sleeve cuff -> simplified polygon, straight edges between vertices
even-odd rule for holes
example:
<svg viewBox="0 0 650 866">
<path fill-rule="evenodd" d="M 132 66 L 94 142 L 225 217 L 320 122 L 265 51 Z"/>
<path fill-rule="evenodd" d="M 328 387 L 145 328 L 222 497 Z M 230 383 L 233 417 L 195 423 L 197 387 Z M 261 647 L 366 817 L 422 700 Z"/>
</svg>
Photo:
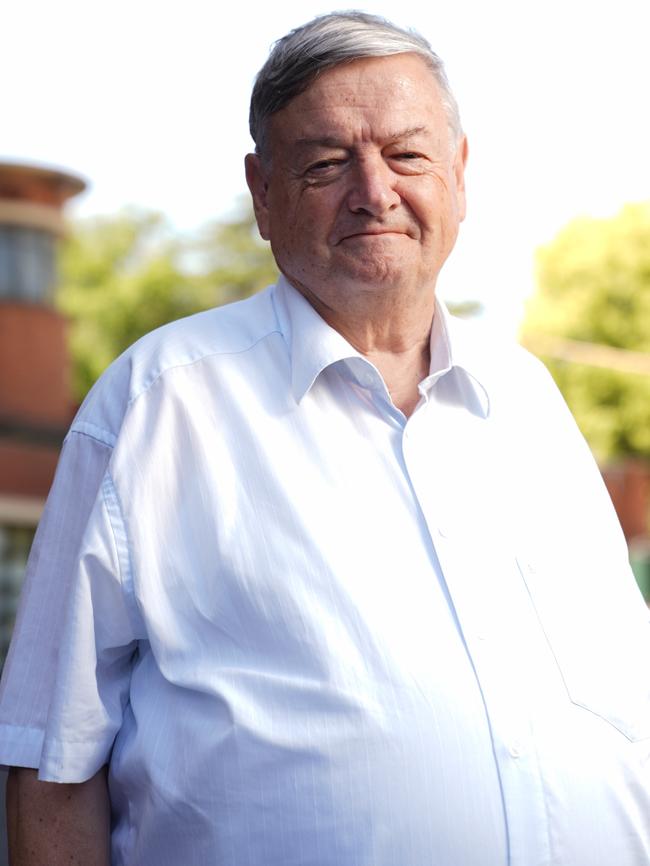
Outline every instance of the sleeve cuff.
<svg viewBox="0 0 650 866">
<path fill-rule="evenodd" d="M 43 747 L 38 766 L 39 771 L 38 776 L 40 780 L 64 783 L 80 783 L 86 781 L 96 774 L 102 766 L 108 763 L 113 743 L 113 734 L 109 737 L 94 741 L 65 741 L 54 738 L 48 738 Z"/>
</svg>

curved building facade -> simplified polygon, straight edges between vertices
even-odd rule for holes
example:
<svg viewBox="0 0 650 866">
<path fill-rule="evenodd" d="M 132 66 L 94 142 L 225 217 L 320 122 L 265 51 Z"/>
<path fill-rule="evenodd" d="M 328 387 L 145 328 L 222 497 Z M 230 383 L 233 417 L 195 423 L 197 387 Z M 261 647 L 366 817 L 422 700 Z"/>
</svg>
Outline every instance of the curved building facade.
<svg viewBox="0 0 650 866">
<path fill-rule="evenodd" d="M 70 368 L 65 339 L 65 320 L 54 308 L 53 301 L 56 284 L 56 245 L 65 232 L 63 209 L 68 199 L 84 190 L 86 184 L 80 178 L 59 170 L 16 163 L 0 162 L 0 660 L 4 659 L 13 624 L 16 603 L 28 551 L 54 472 L 62 440 L 75 409 L 70 388 Z"/>
</svg>

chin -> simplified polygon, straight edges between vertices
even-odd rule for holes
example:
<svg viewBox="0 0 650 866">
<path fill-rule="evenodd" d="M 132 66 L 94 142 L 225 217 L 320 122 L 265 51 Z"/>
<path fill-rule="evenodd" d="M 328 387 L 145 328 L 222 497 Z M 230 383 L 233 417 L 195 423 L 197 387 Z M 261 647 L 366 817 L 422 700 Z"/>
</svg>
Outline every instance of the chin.
<svg viewBox="0 0 650 866">
<path fill-rule="evenodd" d="M 352 267 L 344 268 L 335 276 L 339 279 L 358 284 L 367 284 L 370 288 L 403 283 L 408 271 L 402 267 L 398 267 L 396 263 L 383 260 L 365 261 L 361 260 L 354 263 Z"/>
</svg>

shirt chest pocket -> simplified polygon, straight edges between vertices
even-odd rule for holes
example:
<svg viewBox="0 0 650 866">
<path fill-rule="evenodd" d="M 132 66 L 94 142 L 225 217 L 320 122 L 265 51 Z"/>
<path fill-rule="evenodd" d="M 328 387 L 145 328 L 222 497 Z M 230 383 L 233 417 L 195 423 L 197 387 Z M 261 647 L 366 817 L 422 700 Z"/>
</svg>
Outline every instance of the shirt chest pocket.
<svg viewBox="0 0 650 866">
<path fill-rule="evenodd" d="M 543 561 L 518 560 L 518 565 L 550 648 L 572 702 L 602 718 L 633 742 L 650 738 L 650 618 L 634 587 L 627 585 L 628 573 L 614 575 L 605 573 L 603 564 L 586 567 L 551 566 Z"/>
</svg>

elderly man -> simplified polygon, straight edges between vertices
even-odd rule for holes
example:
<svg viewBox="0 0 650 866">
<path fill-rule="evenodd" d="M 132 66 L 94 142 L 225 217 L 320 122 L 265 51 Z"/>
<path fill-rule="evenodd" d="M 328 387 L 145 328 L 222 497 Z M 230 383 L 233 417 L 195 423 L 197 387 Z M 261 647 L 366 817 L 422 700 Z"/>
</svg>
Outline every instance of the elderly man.
<svg viewBox="0 0 650 866">
<path fill-rule="evenodd" d="M 441 63 L 424 40 L 369 15 L 325 15 L 281 39 L 258 77 L 252 99 L 251 128 L 258 149 L 245 162 L 260 233 L 269 240 L 282 275 L 277 285 L 242 303 L 177 322 L 146 337 L 114 364 L 93 391 L 72 426 L 34 550 L 1 699 L 2 760 L 17 767 L 8 790 L 13 862 L 133 866 L 269 866 L 639 866 L 650 863 L 650 720 L 648 615 L 627 568 L 625 546 L 595 465 L 546 372 L 519 348 L 499 346 L 451 316 L 435 298 L 436 281 L 464 216 L 466 143 Z"/>
</svg>

